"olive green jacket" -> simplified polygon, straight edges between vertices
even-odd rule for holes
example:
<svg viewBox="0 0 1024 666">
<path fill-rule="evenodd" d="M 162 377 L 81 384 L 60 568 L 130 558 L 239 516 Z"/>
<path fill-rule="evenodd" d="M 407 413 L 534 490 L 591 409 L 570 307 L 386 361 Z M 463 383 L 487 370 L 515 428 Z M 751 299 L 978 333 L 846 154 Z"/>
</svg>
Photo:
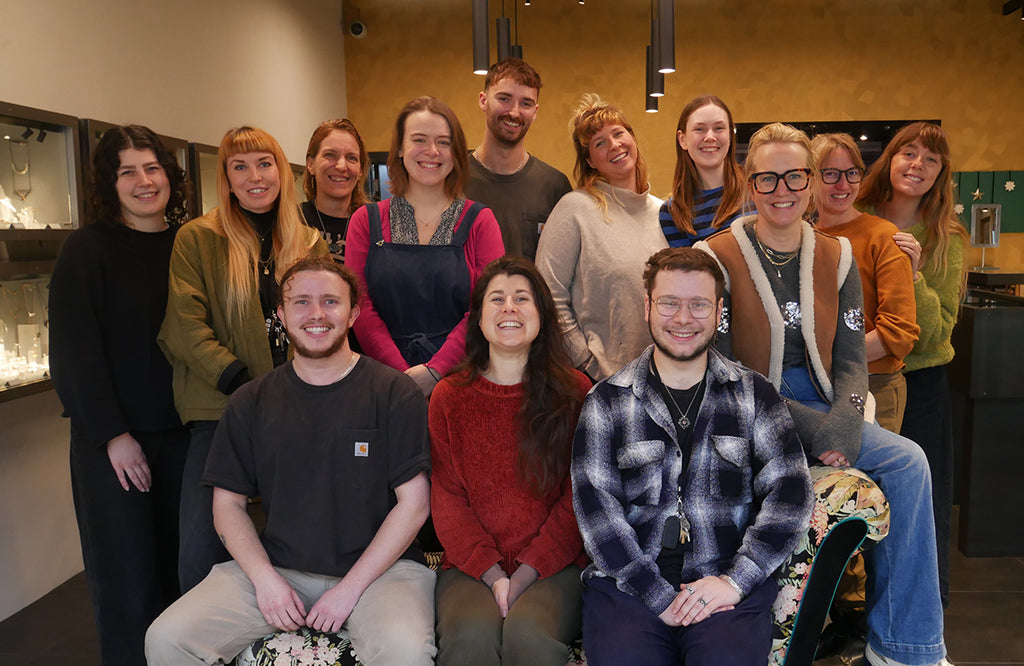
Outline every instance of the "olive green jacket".
<svg viewBox="0 0 1024 666">
<path fill-rule="evenodd" d="M 255 284 L 239 323 L 229 309 L 226 292 L 227 278 L 227 239 L 210 227 L 218 212 L 214 209 L 205 215 L 186 223 L 178 232 L 171 255 L 167 309 L 158 337 L 158 342 L 172 366 L 175 405 L 183 423 L 198 420 L 219 420 L 229 398 L 225 391 L 240 370 L 245 370 L 250 378 L 256 378 L 273 369 L 266 325 Z M 309 243 L 312 253 L 327 255 L 326 244 L 315 230 L 309 228 Z"/>
</svg>

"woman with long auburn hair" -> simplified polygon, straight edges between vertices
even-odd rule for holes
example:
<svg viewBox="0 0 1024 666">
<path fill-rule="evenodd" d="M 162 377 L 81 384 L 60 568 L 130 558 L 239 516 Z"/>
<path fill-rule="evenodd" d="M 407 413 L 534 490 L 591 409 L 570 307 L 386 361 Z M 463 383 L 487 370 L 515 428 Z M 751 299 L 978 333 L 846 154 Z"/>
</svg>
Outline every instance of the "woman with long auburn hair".
<svg viewBox="0 0 1024 666">
<path fill-rule="evenodd" d="M 212 518 L 212 488 L 199 484 L 215 429 L 230 396 L 239 386 L 288 360 L 288 338 L 275 312 L 278 280 L 292 263 L 312 252 L 325 255 L 328 249 L 318 233 L 303 223 L 291 184 L 287 157 L 277 141 L 263 129 L 245 126 L 227 131 L 219 146 L 217 181 L 219 207 L 185 225 L 177 235 L 171 258 L 167 310 L 158 339 L 173 367 L 175 402 L 182 421 L 191 427 L 191 442 L 182 486 L 179 573 L 183 593 L 203 579 L 214 564 L 229 559 L 214 530 Z"/>
<path fill-rule="evenodd" d="M 446 553 L 437 587 L 438 664 L 565 664 L 567 645 L 580 630 L 581 568 L 585 558 L 573 511 L 569 468 L 572 434 L 590 381 L 572 367 L 564 349 L 554 302 L 543 279 L 528 260 L 507 255 L 489 264 L 472 292 L 464 362 L 437 385 L 430 403 L 430 428 L 432 443 L 432 513 L 437 535 Z"/>
<path fill-rule="evenodd" d="M 562 197 L 551 213 L 540 237 L 536 264 L 552 292 L 572 364 L 596 381 L 608 377 L 637 356 L 652 342 L 643 314 L 644 291 L 639 279 L 648 256 L 668 245 L 658 223 L 658 210 L 662 202 L 650 193 L 646 163 L 641 153 L 633 129 L 621 109 L 592 93 L 582 96 L 570 122 L 575 158 L 576 189 Z"/>
<path fill-rule="evenodd" d="M 702 95 L 694 98 L 683 107 L 677 125 L 675 150 L 677 157 L 671 198 L 662 205 L 659 214 L 660 223 L 670 247 L 688 246 L 730 224 L 742 214 L 744 199 L 744 180 L 741 167 L 736 163 L 735 126 L 731 112 L 721 99 L 713 95 Z"/>
<path fill-rule="evenodd" d="M 941 593 L 944 607 L 949 604 L 949 552 L 953 490 L 953 457 L 951 403 L 946 367 L 954 354 L 951 337 L 966 287 L 965 250 L 968 233 L 955 215 L 951 155 L 948 137 L 941 127 L 933 123 L 917 122 L 902 128 L 893 138 L 865 178 L 858 203 L 893 223 L 902 231 L 896 240 L 911 258 L 917 322 L 920 327 L 919 338 L 905 358 L 906 404 L 900 433 L 919 444 L 927 455 L 931 474 Z"/>
</svg>

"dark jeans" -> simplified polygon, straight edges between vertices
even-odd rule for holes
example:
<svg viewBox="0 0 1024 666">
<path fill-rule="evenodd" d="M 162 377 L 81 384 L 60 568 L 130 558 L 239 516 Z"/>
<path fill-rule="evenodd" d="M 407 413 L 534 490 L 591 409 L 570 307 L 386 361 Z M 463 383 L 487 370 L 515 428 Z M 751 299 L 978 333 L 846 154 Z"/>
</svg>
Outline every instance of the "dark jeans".
<svg viewBox="0 0 1024 666">
<path fill-rule="evenodd" d="M 943 608 L 949 606 L 949 582 L 951 519 L 953 495 L 953 456 L 951 403 L 946 366 L 938 366 L 905 373 L 907 385 L 907 404 L 900 434 L 918 444 L 926 454 L 932 478 L 932 492 L 939 574 L 940 595 Z"/>
<path fill-rule="evenodd" d="M 716 613 L 701 622 L 685 627 L 669 627 L 637 598 L 618 590 L 611 579 L 589 578 L 585 580 L 582 617 L 584 648 L 588 663 L 593 666 L 635 664 L 649 666 L 765 666 L 771 647 L 772 622 L 769 610 L 780 588 L 771 578 L 755 589 L 733 610 Z"/>
<path fill-rule="evenodd" d="M 186 593 L 206 577 L 214 565 L 232 559 L 222 544 L 213 525 L 212 504 L 213 488 L 200 483 L 218 421 L 194 421 L 189 424 L 191 439 L 182 482 L 180 510 L 180 544 L 178 570 L 181 594 Z"/>
<path fill-rule="evenodd" d="M 144 493 L 133 487 L 127 492 L 121 486 L 107 456 L 105 445 L 97 445 L 72 426 L 70 460 L 73 498 L 80 535 L 84 565 L 97 627 L 102 663 L 106 666 L 145 665 L 143 642 L 148 625 L 178 597 L 177 555 L 178 549 L 178 516 L 182 474 L 189 443 L 189 434 L 186 428 L 148 433 L 131 433 L 143 448 L 152 477 L 151 490 Z"/>
</svg>

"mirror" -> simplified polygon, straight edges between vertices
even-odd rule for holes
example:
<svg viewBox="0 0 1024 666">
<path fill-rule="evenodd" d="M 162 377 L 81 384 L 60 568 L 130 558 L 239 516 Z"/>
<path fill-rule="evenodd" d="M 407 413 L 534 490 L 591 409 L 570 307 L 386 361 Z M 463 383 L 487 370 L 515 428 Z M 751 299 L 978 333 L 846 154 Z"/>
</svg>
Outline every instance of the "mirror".
<svg viewBox="0 0 1024 666">
<path fill-rule="evenodd" d="M 972 208 L 971 221 L 971 246 L 985 248 L 998 247 L 999 243 L 1001 215 L 1001 204 L 974 204 Z"/>
</svg>

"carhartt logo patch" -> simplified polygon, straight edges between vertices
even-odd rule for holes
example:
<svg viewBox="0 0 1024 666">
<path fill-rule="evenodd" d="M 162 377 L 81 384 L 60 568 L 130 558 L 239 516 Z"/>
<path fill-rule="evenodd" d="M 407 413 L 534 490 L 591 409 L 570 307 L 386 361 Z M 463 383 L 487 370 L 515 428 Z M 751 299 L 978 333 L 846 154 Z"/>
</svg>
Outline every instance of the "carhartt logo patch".
<svg viewBox="0 0 1024 666">
<path fill-rule="evenodd" d="M 356 441 L 354 447 L 354 455 L 357 457 L 368 457 L 368 452 L 369 446 L 368 442 L 360 442 Z"/>
</svg>

